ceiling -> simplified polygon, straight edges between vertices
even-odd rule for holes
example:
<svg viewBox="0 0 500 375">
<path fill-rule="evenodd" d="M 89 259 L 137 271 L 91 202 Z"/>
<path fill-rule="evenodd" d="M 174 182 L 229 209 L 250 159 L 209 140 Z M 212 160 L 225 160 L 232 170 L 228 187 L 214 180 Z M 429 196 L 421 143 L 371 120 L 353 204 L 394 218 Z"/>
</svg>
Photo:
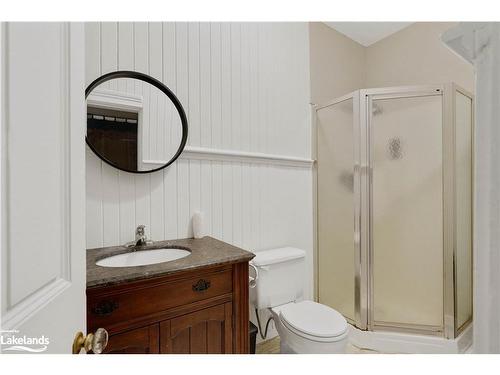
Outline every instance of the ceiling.
<svg viewBox="0 0 500 375">
<path fill-rule="evenodd" d="M 391 35 L 412 24 L 412 22 L 324 22 L 325 24 L 366 47 L 381 40 Z"/>
</svg>

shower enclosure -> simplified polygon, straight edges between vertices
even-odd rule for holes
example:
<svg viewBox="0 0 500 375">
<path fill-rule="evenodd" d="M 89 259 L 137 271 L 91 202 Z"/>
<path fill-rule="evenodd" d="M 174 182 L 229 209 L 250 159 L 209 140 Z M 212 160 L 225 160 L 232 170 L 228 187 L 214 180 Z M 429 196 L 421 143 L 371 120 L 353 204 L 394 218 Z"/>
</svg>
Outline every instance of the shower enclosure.
<svg viewBox="0 0 500 375">
<path fill-rule="evenodd" d="M 432 86 L 397 87 L 359 90 L 316 108 L 317 152 L 317 290 L 319 302 L 335 308 L 360 330 L 391 331 L 439 336 L 456 338 L 472 320 L 472 274 L 473 96 L 454 84 Z"/>
</svg>

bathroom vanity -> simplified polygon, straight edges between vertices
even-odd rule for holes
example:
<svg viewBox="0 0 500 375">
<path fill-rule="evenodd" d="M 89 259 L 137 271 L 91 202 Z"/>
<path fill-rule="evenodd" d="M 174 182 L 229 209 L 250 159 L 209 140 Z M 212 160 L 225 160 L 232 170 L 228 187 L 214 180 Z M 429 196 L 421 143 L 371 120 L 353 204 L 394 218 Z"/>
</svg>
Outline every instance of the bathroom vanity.
<svg viewBox="0 0 500 375">
<path fill-rule="evenodd" d="M 100 327 L 105 328 L 109 334 L 109 342 L 104 353 L 249 353 L 248 262 L 253 258 L 254 254 L 210 237 L 199 239 L 188 239 L 156 242 L 150 245 L 131 248 L 123 246 L 92 249 L 87 250 L 87 331 L 93 331 Z M 189 250 L 190 254 L 180 259 L 154 264 L 135 266 L 100 266 L 95 264 L 106 258 L 117 255 L 148 250 L 172 248 Z"/>
</svg>

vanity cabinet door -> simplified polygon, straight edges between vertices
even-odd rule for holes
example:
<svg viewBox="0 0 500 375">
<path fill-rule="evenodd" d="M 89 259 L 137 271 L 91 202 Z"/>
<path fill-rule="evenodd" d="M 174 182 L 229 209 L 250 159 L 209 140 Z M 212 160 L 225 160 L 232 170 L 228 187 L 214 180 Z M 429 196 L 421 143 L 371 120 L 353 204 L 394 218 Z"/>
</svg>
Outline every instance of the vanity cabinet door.
<svg viewBox="0 0 500 375">
<path fill-rule="evenodd" d="M 123 332 L 111 335 L 104 353 L 109 354 L 159 354 L 159 324 L 154 324 L 149 326 L 148 326 Z"/>
<path fill-rule="evenodd" d="M 232 303 L 223 304 L 197 311 L 166 321 L 160 323 L 160 353 L 185 354 L 217 354 L 232 353 Z"/>
</svg>

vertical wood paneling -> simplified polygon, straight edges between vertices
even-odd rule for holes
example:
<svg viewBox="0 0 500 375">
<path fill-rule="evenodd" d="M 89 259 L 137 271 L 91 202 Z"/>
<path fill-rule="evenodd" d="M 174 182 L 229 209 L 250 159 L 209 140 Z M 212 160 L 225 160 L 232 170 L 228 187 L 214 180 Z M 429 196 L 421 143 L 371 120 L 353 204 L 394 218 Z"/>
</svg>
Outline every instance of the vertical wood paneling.
<svg viewBox="0 0 500 375">
<path fill-rule="evenodd" d="M 221 46 L 221 23 L 212 23 L 210 26 L 210 33 L 211 37 L 210 42 L 211 48 L 210 52 L 211 62 L 211 78 L 210 82 L 211 86 L 210 99 L 211 131 L 212 147 L 219 150 L 222 146 L 222 120 L 221 91 L 221 67 L 222 69 L 221 62 L 222 55 Z"/>
<path fill-rule="evenodd" d="M 113 71 L 117 70 L 118 47 L 117 43 L 118 39 L 117 28 L 117 23 L 113 22 L 102 22 L 101 25 L 101 57 L 102 65 L 101 74 L 104 74 Z"/>
<path fill-rule="evenodd" d="M 189 160 L 189 198 L 188 196 L 189 203 L 189 209 L 188 213 L 189 223 L 189 230 L 192 234 L 192 222 L 191 218 L 193 213 L 201 211 L 201 187 L 202 189 L 201 180 L 201 168 L 199 160 Z"/>
<path fill-rule="evenodd" d="M 300 118 L 308 109 L 307 36 L 307 24 L 173 23 L 140 23 L 90 23 L 86 25 L 86 81 L 90 82 L 102 73 L 118 69 L 132 69 L 150 74 L 166 83 L 176 94 L 183 105 L 189 118 L 189 143 L 195 146 L 306 156 L 309 148 L 308 124 Z M 117 245 L 133 239 L 136 225 L 145 224 L 152 240 L 192 237 L 192 213 L 198 210 L 204 213 L 206 234 L 253 250 L 289 244 L 312 250 L 312 228 L 307 225 L 311 209 L 310 170 L 237 162 L 181 159 L 165 170 L 147 175 L 135 175 L 114 170 L 103 163 L 88 150 L 87 155 L 87 246 Z M 180 136 L 180 127 L 162 127 L 177 115 L 167 107 L 159 107 L 150 128 L 144 128 L 142 144 L 148 158 L 164 158 L 170 144 L 161 141 Z M 137 94 L 157 99 L 138 83 L 132 89 Z"/>
<path fill-rule="evenodd" d="M 223 197 L 223 183 L 222 166 L 222 162 L 217 161 L 213 161 L 212 164 L 212 229 L 212 233 L 215 238 L 222 239 L 223 237 L 223 203 L 222 205 Z"/>
<path fill-rule="evenodd" d="M 240 149 L 250 151 L 250 144 L 251 140 L 250 133 L 250 107 L 251 103 L 250 90 L 251 81 L 250 80 L 250 71 L 252 63 L 250 59 L 250 24 L 245 23 L 241 25 L 241 59 L 240 63 L 241 69 L 241 76 L 240 83 L 241 81 L 240 94 L 241 101 L 240 112 L 240 120 L 241 128 L 240 133 L 241 142 Z"/>
<path fill-rule="evenodd" d="M 147 225 L 146 232 L 148 236 L 150 232 L 151 208 L 151 178 L 148 173 L 147 175 L 135 175 L 135 226 L 140 225 Z M 134 62 L 135 70 L 144 73 L 149 73 L 149 61 L 148 24 L 144 22 L 134 23 Z M 141 144 L 145 151 L 145 157 L 148 158 L 149 152 L 149 128 L 144 124 L 148 124 L 148 110 L 143 110 L 143 137 Z M 150 90 L 145 90 L 142 82 L 136 82 L 136 94 L 148 96 Z"/>
<path fill-rule="evenodd" d="M 119 203 L 120 225 L 120 244 L 134 240 L 134 233 L 133 228 L 135 228 L 136 218 L 135 216 L 136 210 L 135 179 L 133 174 L 127 172 L 119 171 Z"/>
<path fill-rule="evenodd" d="M 149 56 L 148 60 L 149 70 L 149 75 L 161 81 L 163 78 L 163 53 L 162 49 L 163 45 L 163 37 L 162 24 L 158 22 L 149 22 L 148 25 L 148 50 Z"/>
<path fill-rule="evenodd" d="M 250 169 L 251 191 L 250 200 L 252 203 L 250 210 L 251 223 L 250 228 L 250 243 L 251 249 L 260 249 L 260 207 L 262 203 L 261 200 L 261 192 L 263 188 L 260 184 L 260 172 L 266 167 L 264 166 L 251 165 Z"/>
<path fill-rule="evenodd" d="M 149 44 L 148 41 L 148 24 L 144 22 L 134 22 L 134 58 L 135 70 L 144 73 L 148 73 L 148 68 L 149 64 L 148 59 L 149 54 L 148 49 Z"/>
<path fill-rule="evenodd" d="M 85 79 L 86 85 L 90 84 L 94 79 L 100 76 L 101 62 L 101 56 L 100 27 L 100 23 L 96 22 L 88 22 L 85 26 L 85 50 L 86 54 L 85 59 L 86 59 L 85 70 Z"/>
<path fill-rule="evenodd" d="M 119 181 L 118 170 L 101 161 L 102 179 L 103 234 L 103 242 L 104 246 L 110 246 L 120 242 L 120 213 L 119 190 Z M 118 34 L 117 23 L 111 22 L 106 22 L 101 24 L 101 62 L 102 66 L 101 75 L 118 69 Z"/>
<path fill-rule="evenodd" d="M 190 194 L 189 167 L 189 160 L 179 160 L 177 164 L 177 195 L 178 203 L 177 222 L 178 226 L 177 235 L 178 238 L 186 238 L 191 236 L 191 216 L 189 194 Z"/>
<path fill-rule="evenodd" d="M 223 161 L 222 164 L 222 232 L 222 239 L 227 242 L 232 243 L 233 239 L 233 213 L 232 209 L 233 199 L 232 163 Z"/>
<path fill-rule="evenodd" d="M 119 22 L 118 25 L 118 66 L 120 70 L 134 70 L 134 27 L 133 23 L 129 22 Z"/>
<path fill-rule="evenodd" d="M 188 44 L 188 23 L 176 23 L 176 76 L 177 84 L 176 86 L 178 98 L 185 107 L 187 114 L 189 114 L 189 67 Z M 189 236 L 190 232 L 189 183 L 189 161 L 182 160 L 177 163 L 177 234 L 178 238 L 184 238 Z M 190 128 L 188 141 L 190 141 L 192 132 Z"/>
<path fill-rule="evenodd" d="M 263 152 L 259 138 L 262 127 L 263 116 L 261 116 L 261 110 L 260 106 L 261 102 L 260 98 L 262 94 L 260 88 L 259 73 L 258 36 L 259 24 L 250 24 L 248 28 L 248 37 L 249 41 L 248 48 L 248 63 L 249 67 L 248 72 L 249 76 L 248 80 L 249 82 L 247 90 L 249 98 L 246 102 L 248 103 L 248 111 L 247 115 L 248 119 L 248 127 L 249 149 L 254 152 Z"/>
<path fill-rule="evenodd" d="M 256 151 L 264 152 L 266 153 L 270 152 L 268 144 L 267 130 L 270 123 L 269 112 L 270 108 L 269 103 L 270 102 L 268 86 L 271 80 L 270 68 L 265 69 L 269 55 L 269 41 L 267 37 L 268 28 L 271 27 L 267 24 L 258 24 L 257 37 L 257 63 L 258 107 L 258 112 L 256 115 L 256 123 L 252 124 L 252 128 L 255 128 L 257 143 Z"/>
<path fill-rule="evenodd" d="M 205 147 L 212 147 L 211 116 L 211 103 L 210 99 L 211 89 L 211 31 L 209 23 L 204 22 L 200 24 L 199 35 L 200 33 L 200 64 L 200 128 L 200 146 Z"/>
<path fill-rule="evenodd" d="M 200 31 L 198 23 L 189 23 L 188 26 L 188 118 L 190 126 L 190 137 L 189 144 L 193 146 L 200 146 L 201 133 L 200 114 Z"/>
<path fill-rule="evenodd" d="M 178 235 L 178 201 L 177 186 L 178 166 L 176 162 L 168 168 L 164 170 L 164 203 L 165 207 L 164 211 L 165 223 L 165 239 L 175 239 Z"/>
<path fill-rule="evenodd" d="M 164 189 L 164 223 L 165 229 L 164 231 L 166 239 L 172 239 L 177 238 L 178 232 L 178 212 L 177 208 L 178 204 L 177 193 L 177 163 L 175 163 L 163 171 Z M 177 94 L 177 72 L 176 25 L 173 23 L 163 23 L 163 82 Z M 166 117 L 167 123 L 172 123 L 172 126 L 166 129 L 166 136 L 169 140 L 168 150 L 173 146 L 172 141 L 181 133 L 177 123 L 173 124 L 174 115 L 177 116 L 173 111 L 171 106 L 167 106 Z"/>
<path fill-rule="evenodd" d="M 204 221 L 205 219 L 204 227 L 205 233 L 212 233 L 212 219 L 213 215 L 212 198 L 212 189 L 213 185 L 212 178 L 212 166 L 211 161 L 201 161 L 201 178 L 200 207 L 201 211 L 204 215 Z"/>
<path fill-rule="evenodd" d="M 111 246 L 120 242 L 120 209 L 119 194 L 117 194 L 119 188 L 118 171 L 114 168 L 105 163 L 101 163 L 102 173 L 102 197 L 103 219 L 103 242 L 104 246 Z"/>
<path fill-rule="evenodd" d="M 163 82 L 176 93 L 176 40 L 175 23 L 162 23 L 163 36 L 162 40 L 163 44 L 162 48 L 163 52 Z M 164 151 L 163 160 L 169 160 L 176 150 L 176 146 L 179 144 L 180 134 L 180 122 L 175 108 L 171 105 L 167 103 L 165 106 L 165 111 L 164 120 L 166 125 L 164 127 Z"/>
<path fill-rule="evenodd" d="M 230 77 L 231 83 L 231 91 L 230 95 L 231 99 L 231 144 L 230 149 L 237 150 L 241 149 L 242 142 L 241 121 L 241 67 L 242 63 L 241 58 L 241 23 L 231 23 L 230 28 L 231 73 Z"/>
<path fill-rule="evenodd" d="M 148 58 L 149 54 L 148 31 L 148 24 L 144 22 L 136 22 L 134 25 L 134 70 L 140 72 L 148 74 L 149 72 L 149 65 Z M 138 124 L 142 130 L 139 134 L 139 141 L 145 160 L 150 158 L 149 150 L 150 152 L 149 141 L 149 111 L 145 109 L 143 112 L 143 119 L 142 124 Z M 135 94 L 139 95 L 148 96 L 149 90 L 142 91 L 144 86 L 142 82 L 136 80 L 135 85 Z"/>
<path fill-rule="evenodd" d="M 135 214 L 136 210 L 135 203 L 136 203 L 135 196 L 135 179 L 133 174 L 127 172 L 119 171 L 119 202 L 120 224 L 120 243 L 125 243 L 134 240 L 134 233 L 133 228 L 135 227 L 136 219 Z M 118 70 L 134 70 L 134 25 L 130 22 L 123 22 L 118 24 Z M 131 93 L 135 93 L 135 85 L 133 80 L 121 80 L 122 87 L 120 89 Z"/>
<path fill-rule="evenodd" d="M 135 209 L 135 223 L 134 230 L 136 225 L 145 225 L 148 227 L 147 231 L 149 236 L 150 226 L 150 220 L 151 194 L 150 175 L 135 175 L 135 202 L 136 200 Z"/>
<path fill-rule="evenodd" d="M 176 94 L 178 98 L 183 105 L 188 115 L 189 113 L 189 108 L 188 79 L 189 74 L 188 63 L 188 23 L 176 23 Z M 192 136 L 192 131 L 190 126 L 189 137 L 188 142 Z"/>
<path fill-rule="evenodd" d="M 232 149 L 232 138 L 231 115 L 232 110 L 231 103 L 232 105 L 231 86 L 231 25 L 227 23 L 222 23 L 221 28 L 221 100 L 222 146 L 223 149 Z"/>
<path fill-rule="evenodd" d="M 251 209 L 252 205 L 251 194 L 251 165 L 247 163 L 243 163 L 242 166 L 242 209 L 241 207 L 242 212 L 241 216 L 242 226 L 242 246 L 247 249 L 252 249 L 251 234 Z"/>
<path fill-rule="evenodd" d="M 86 235 L 86 244 L 87 248 L 103 247 L 103 231 L 102 196 L 101 163 L 100 159 L 86 146 Z"/>
<path fill-rule="evenodd" d="M 160 91 L 150 86 L 150 132 L 149 136 L 150 144 L 150 158 L 154 160 L 162 160 L 162 155 L 161 146 L 164 142 L 159 142 L 160 139 L 163 140 L 163 128 L 160 124 L 161 109 L 160 102 L 165 103 Z M 161 81 L 163 80 L 163 57 L 162 48 L 163 44 L 162 40 L 163 36 L 162 28 L 162 24 L 158 22 L 150 22 L 148 25 L 148 51 L 149 55 L 148 62 L 149 75 Z"/>
<path fill-rule="evenodd" d="M 150 192 L 151 199 L 150 203 L 151 207 L 150 236 L 154 239 L 165 239 L 164 212 L 165 207 L 164 204 L 164 178 L 163 173 L 159 172 L 157 173 L 152 173 L 150 178 L 151 186 L 151 194 Z"/>
<path fill-rule="evenodd" d="M 237 246 L 242 246 L 242 180 L 242 167 L 241 163 L 232 163 L 232 205 L 233 208 L 232 213 L 233 239 L 233 243 Z"/>
<path fill-rule="evenodd" d="M 160 91 L 151 87 L 150 94 L 150 157 L 154 160 L 161 160 L 163 155 L 162 147 L 164 136 L 164 125 L 162 120 L 164 107 L 159 103 L 165 103 L 164 97 Z M 152 239 L 165 238 L 164 211 L 165 207 L 164 202 L 164 177 L 163 173 L 154 173 L 150 175 L 151 190 L 150 215 L 151 213 L 150 230 L 150 234 Z M 149 56 L 148 61 L 149 75 L 163 82 L 163 32 L 162 23 L 156 22 L 148 23 L 148 50 Z"/>
</svg>

